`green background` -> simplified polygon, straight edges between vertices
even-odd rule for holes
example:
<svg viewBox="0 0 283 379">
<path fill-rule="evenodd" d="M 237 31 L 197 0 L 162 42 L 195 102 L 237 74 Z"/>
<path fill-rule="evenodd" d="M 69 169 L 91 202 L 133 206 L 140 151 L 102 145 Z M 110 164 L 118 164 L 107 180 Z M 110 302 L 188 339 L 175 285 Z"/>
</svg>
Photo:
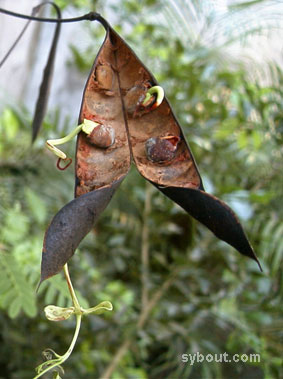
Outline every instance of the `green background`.
<svg viewBox="0 0 283 379">
<path fill-rule="evenodd" d="M 133 167 L 94 229 L 83 241 L 69 264 L 72 280 L 83 306 L 94 305 L 104 300 L 111 301 L 115 309 L 111 312 L 84 318 L 80 335 L 72 357 L 64 364 L 65 378 L 97 378 L 102 377 L 124 345 L 125 351 L 112 373 L 112 378 L 279 378 L 282 373 L 282 298 L 283 292 L 282 269 L 283 240 L 282 201 L 282 145 L 283 139 L 282 70 L 274 63 L 265 62 L 270 78 L 252 77 L 241 61 L 223 61 L 224 46 L 203 46 L 199 40 L 187 44 L 172 30 L 173 24 L 159 24 L 153 15 L 163 7 L 164 1 L 61 1 L 57 2 L 66 12 L 70 4 L 76 7 L 78 16 L 91 9 L 102 13 L 106 19 L 115 13 L 114 27 L 136 52 L 164 88 L 197 162 L 207 190 L 229 204 L 237 212 L 263 267 L 263 273 L 259 272 L 257 265 L 217 238 L 144 180 Z M 73 318 L 57 324 L 45 319 L 43 309 L 48 303 L 63 306 L 72 305 L 62 273 L 46 281 L 36 295 L 35 289 L 39 279 L 41 252 L 44 232 L 55 213 L 73 197 L 74 175 L 72 168 L 60 173 L 55 169 L 55 160 L 44 147 L 44 141 L 51 136 L 63 136 L 74 127 L 74 121 L 64 118 L 60 132 L 57 127 L 61 109 L 49 109 L 39 138 L 34 147 L 30 145 L 32 116 L 21 102 L 5 106 L 0 116 L 0 221 L 0 309 L 0 378 L 30 378 L 35 374 L 34 368 L 42 362 L 41 352 L 48 347 L 61 354 L 66 351 L 72 338 L 75 322 Z M 72 58 L 68 63 L 87 76 L 104 34 L 102 26 L 89 24 L 84 26 L 94 42 L 88 46 L 71 45 Z M 191 365 L 181 363 L 181 355 L 198 352 L 205 354 L 261 354 L 261 363 L 202 363 Z M 146 288 L 155 303 L 142 329 L 137 325 L 147 305 L 141 301 L 144 284 L 142 280 L 142 253 L 146 248 L 150 254 Z M 64 149 L 74 155 L 74 143 Z M 187 1 L 198 11 L 197 2 Z M 246 9 L 253 11 L 252 6 L 245 4 Z M 234 43 L 228 37 L 224 44 Z M 254 32 L 247 29 L 242 36 Z"/>
</svg>

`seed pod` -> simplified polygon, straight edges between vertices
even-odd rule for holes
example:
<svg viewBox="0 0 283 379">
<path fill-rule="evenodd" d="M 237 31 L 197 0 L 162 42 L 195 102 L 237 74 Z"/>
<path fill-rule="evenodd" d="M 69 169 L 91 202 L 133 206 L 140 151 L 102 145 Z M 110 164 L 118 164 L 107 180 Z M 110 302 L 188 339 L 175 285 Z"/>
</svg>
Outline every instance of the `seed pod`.
<svg viewBox="0 0 283 379">
<path fill-rule="evenodd" d="M 86 136 L 91 144 L 101 148 L 107 148 L 114 144 L 115 138 L 115 132 L 113 128 L 112 127 L 101 124 L 100 124 L 94 128 L 90 135 Z"/>
<path fill-rule="evenodd" d="M 176 155 L 178 144 L 180 142 L 180 138 L 176 136 L 167 136 L 165 137 L 157 137 L 149 138 L 146 142 L 145 149 L 146 147 L 146 154 L 149 160 L 155 163 L 160 163 L 164 162 L 171 161 Z"/>
<path fill-rule="evenodd" d="M 158 90 L 149 100 L 144 101 L 151 88 L 158 86 L 157 81 L 120 36 L 101 18 L 107 34 L 86 84 L 79 120 L 80 125 L 86 120 L 107 120 L 107 125 L 98 125 L 89 137 L 83 130 L 78 136 L 76 155 L 76 182 L 75 199 L 60 210 L 52 221 L 46 233 L 42 256 L 41 281 L 58 273 L 72 256 L 76 248 L 106 207 L 115 191 L 129 171 L 132 158 L 140 174 L 165 195 L 206 226 L 219 238 L 233 246 L 242 254 L 254 259 L 260 265 L 248 240 L 236 216 L 226 204 L 204 191 L 201 178 L 191 152 L 166 97 L 158 100 Z M 115 149 L 97 149 L 96 145 L 106 147 L 114 143 L 114 133 L 108 131 L 106 141 L 101 142 L 99 129 L 106 131 L 108 126 L 115 130 Z"/>
</svg>

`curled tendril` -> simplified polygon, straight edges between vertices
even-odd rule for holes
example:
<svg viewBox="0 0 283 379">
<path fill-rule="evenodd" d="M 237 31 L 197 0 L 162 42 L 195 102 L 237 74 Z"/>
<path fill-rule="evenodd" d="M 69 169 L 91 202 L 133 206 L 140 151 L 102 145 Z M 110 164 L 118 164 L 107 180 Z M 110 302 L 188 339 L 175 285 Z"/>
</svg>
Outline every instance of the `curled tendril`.
<svg viewBox="0 0 283 379">
<path fill-rule="evenodd" d="M 84 122 L 76 127 L 73 131 L 66 136 L 62 138 L 57 139 L 53 139 L 47 140 L 45 146 L 57 156 L 58 156 L 57 167 L 60 170 L 64 170 L 69 167 L 72 162 L 72 159 L 67 157 L 67 156 L 63 151 L 55 146 L 60 145 L 68 142 L 72 139 L 81 131 L 82 131 L 88 135 L 92 132 L 94 128 L 101 124 L 92 121 L 90 120 L 84 119 Z M 60 166 L 61 159 L 62 160 L 68 163 L 63 167 Z"/>
<path fill-rule="evenodd" d="M 58 158 L 56 166 L 58 169 L 62 171 L 66 169 L 71 165 L 72 161 L 72 159 L 71 158 L 61 159 L 63 158 Z M 60 163 L 63 159 L 64 162 L 68 162 L 65 166 L 61 167 L 60 164 Z"/>
<path fill-rule="evenodd" d="M 53 356 L 57 358 L 58 358 L 61 356 L 57 354 L 53 349 L 49 348 L 45 349 L 42 353 L 43 357 L 47 360 L 45 361 L 49 361 L 53 359 Z"/>
</svg>

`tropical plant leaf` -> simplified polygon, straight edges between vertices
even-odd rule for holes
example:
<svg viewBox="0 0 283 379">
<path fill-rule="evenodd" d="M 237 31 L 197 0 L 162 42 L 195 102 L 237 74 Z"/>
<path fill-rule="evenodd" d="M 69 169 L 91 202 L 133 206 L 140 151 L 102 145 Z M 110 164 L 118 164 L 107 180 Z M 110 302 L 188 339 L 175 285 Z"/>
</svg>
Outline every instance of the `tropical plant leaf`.
<svg viewBox="0 0 283 379">
<path fill-rule="evenodd" d="M 0 306 L 7 309 L 8 314 L 12 319 L 18 316 L 22 309 L 28 317 L 33 317 L 36 315 L 37 311 L 35 300 L 35 293 L 34 289 L 24 276 L 17 262 L 11 254 L 1 254 L 0 257 L 1 274 L 0 283 L 0 289 L 1 293 L 0 298 Z"/>
<path fill-rule="evenodd" d="M 47 210 L 46 207 L 44 203 L 41 199 L 34 191 L 29 188 L 27 188 L 25 192 L 25 196 L 27 204 L 32 214 L 37 222 L 42 223 L 45 221 L 46 217 Z"/>
</svg>

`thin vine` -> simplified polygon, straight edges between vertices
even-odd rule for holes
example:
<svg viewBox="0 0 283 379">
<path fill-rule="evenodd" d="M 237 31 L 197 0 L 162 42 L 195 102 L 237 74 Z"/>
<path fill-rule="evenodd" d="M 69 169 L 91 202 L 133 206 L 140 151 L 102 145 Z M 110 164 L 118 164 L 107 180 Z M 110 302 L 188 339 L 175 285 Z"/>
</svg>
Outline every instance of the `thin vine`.
<svg viewBox="0 0 283 379">
<path fill-rule="evenodd" d="M 66 308 L 64 308 L 52 305 L 47 306 L 44 310 L 47 318 L 51 321 L 62 321 L 66 320 L 73 315 L 77 316 L 76 317 L 76 326 L 74 334 L 70 345 L 67 351 L 63 355 L 59 355 L 51 349 L 47 349 L 42 353 L 48 360 L 41 364 L 35 369 L 37 374 L 33 379 L 39 378 L 48 372 L 57 368 L 61 369 L 62 372 L 65 372 L 61 366 L 70 356 L 75 346 L 79 334 L 83 316 L 94 313 L 100 313 L 106 310 L 109 311 L 113 310 L 112 304 L 108 301 L 104 301 L 97 305 L 97 306 L 86 309 L 82 308 L 79 303 L 72 284 L 67 263 L 64 266 L 64 272 L 66 280 L 72 300 L 73 306 Z M 58 371 L 57 373 L 57 378 L 60 378 Z M 52 359 L 53 355 L 55 358 Z"/>
</svg>

